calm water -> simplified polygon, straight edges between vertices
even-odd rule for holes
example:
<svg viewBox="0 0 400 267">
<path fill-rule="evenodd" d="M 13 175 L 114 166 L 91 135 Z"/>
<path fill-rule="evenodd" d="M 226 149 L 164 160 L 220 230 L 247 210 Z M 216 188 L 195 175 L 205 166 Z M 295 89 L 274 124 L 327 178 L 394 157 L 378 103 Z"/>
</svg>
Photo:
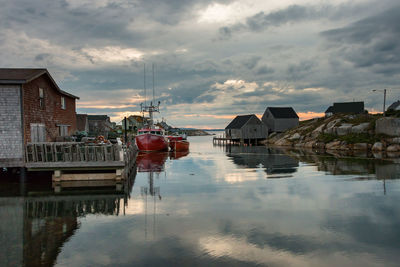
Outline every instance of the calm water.
<svg viewBox="0 0 400 267">
<path fill-rule="evenodd" d="M 192 137 L 190 154 L 171 154 L 139 155 L 138 168 L 121 192 L 111 186 L 95 189 L 62 189 L 61 193 L 54 194 L 49 174 L 29 175 L 22 184 L 18 174 L 0 173 L 1 182 L 0 187 L 0 266 L 39 265 L 80 266 L 254 266 L 400 266 L 400 164 L 386 160 L 373 160 L 358 158 L 336 158 L 332 156 L 278 150 L 261 147 L 232 147 L 228 149 L 221 147 L 213 147 L 211 137 Z"/>
</svg>

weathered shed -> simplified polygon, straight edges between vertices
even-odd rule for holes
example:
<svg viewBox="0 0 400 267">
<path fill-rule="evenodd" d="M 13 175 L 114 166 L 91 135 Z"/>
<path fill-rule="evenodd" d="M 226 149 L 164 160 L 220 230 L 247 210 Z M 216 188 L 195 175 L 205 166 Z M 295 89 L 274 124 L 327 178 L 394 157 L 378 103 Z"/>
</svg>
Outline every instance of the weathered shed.
<svg viewBox="0 0 400 267">
<path fill-rule="evenodd" d="M 298 126 L 299 122 L 299 118 L 297 114 L 292 107 L 268 107 L 265 111 L 262 117 L 262 121 L 267 127 L 270 132 L 283 132 L 294 127 Z"/>
<path fill-rule="evenodd" d="M 231 122 L 225 129 L 226 137 L 233 140 L 241 140 L 245 142 L 256 142 L 267 138 L 268 134 L 267 128 L 260 120 L 255 114 L 251 114 L 249 115 L 240 115 L 236 117 Z"/>
</svg>

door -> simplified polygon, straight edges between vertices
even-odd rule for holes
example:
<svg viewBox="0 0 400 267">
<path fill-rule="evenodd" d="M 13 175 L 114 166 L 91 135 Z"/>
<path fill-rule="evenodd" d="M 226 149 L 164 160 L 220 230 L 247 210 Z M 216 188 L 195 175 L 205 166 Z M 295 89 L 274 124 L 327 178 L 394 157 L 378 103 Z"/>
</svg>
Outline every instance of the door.
<svg viewBox="0 0 400 267">
<path fill-rule="evenodd" d="M 45 126 L 44 124 L 36 123 L 32 123 L 30 124 L 31 130 L 31 142 L 45 142 L 46 140 L 46 135 Z"/>
</svg>

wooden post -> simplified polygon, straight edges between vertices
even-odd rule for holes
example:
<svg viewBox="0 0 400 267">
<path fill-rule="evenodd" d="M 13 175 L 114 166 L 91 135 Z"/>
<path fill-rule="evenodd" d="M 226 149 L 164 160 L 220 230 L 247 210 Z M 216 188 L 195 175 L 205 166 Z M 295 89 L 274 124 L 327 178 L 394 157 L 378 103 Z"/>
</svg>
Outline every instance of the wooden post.
<svg viewBox="0 0 400 267">
<path fill-rule="evenodd" d="M 128 118 L 124 117 L 124 131 L 125 129 L 124 134 L 124 139 L 126 145 L 128 143 L 127 140 L 128 142 L 127 137 L 127 119 Z"/>
</svg>

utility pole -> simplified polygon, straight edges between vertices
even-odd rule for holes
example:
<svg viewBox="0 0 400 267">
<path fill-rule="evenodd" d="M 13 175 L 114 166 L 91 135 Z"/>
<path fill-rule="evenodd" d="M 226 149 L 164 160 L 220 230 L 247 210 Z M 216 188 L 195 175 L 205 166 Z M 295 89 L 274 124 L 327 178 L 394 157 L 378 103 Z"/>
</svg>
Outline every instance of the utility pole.
<svg viewBox="0 0 400 267">
<path fill-rule="evenodd" d="M 385 109 L 386 99 L 386 95 L 387 89 L 384 89 L 384 95 L 383 110 L 383 116 L 385 116 Z"/>
<path fill-rule="evenodd" d="M 383 109 L 383 116 L 385 116 L 385 112 L 386 106 L 385 108 L 386 104 L 386 97 L 387 89 L 383 89 L 384 94 Z M 383 91 L 378 89 L 373 89 L 375 90 L 371 90 L 374 92 Z"/>
</svg>

